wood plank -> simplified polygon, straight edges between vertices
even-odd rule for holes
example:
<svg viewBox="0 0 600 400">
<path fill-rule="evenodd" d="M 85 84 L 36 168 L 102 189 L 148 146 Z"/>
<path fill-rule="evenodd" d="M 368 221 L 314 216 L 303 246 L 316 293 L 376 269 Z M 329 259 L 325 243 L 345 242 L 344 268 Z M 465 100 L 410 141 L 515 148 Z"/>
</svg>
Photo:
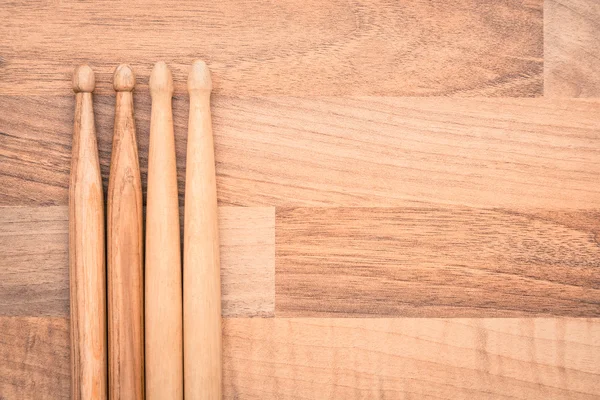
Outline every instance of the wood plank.
<svg viewBox="0 0 600 400">
<path fill-rule="evenodd" d="M 438 208 L 308 208 L 278 209 L 276 233 L 276 316 L 406 316 L 429 317 L 478 317 L 547 315 L 600 317 L 600 210 L 586 212 L 518 211 L 499 209 L 487 210 L 452 207 Z"/>
<path fill-rule="evenodd" d="M 597 209 L 600 205 L 600 188 L 597 184 L 600 168 L 600 101 L 559 99 L 471 99 L 354 97 L 350 98 L 320 98 L 272 97 L 234 98 L 216 96 L 213 100 L 213 111 L 219 204 L 234 206 L 400 206 L 431 203 L 510 208 Z M 67 204 L 67 193 L 74 98 L 70 97 L 0 96 L 0 159 L 0 204 L 11 205 Z M 106 183 L 113 129 L 114 97 L 96 95 L 95 102 L 99 148 L 103 175 Z M 180 196 L 183 200 L 187 119 L 187 98 L 179 97 L 173 101 Z M 136 118 L 143 184 L 146 178 L 150 104 L 148 96 L 139 92 L 136 97 Z"/>
<path fill-rule="evenodd" d="M 275 209 L 270 207 L 219 207 L 219 226 L 221 253 L 220 258 L 221 265 L 222 305 L 222 316 L 250 316 L 273 317 L 275 307 Z"/>
<path fill-rule="evenodd" d="M 600 320 L 552 319 L 276 319 L 227 319 L 224 323 L 224 397 L 230 399 L 473 399 L 597 399 L 600 395 Z"/>
<path fill-rule="evenodd" d="M 493 399 L 596 399 L 600 394 L 600 319 L 280 319 L 228 319 L 224 320 L 224 399 L 318 399 L 329 398 L 362 399 L 407 398 L 432 399 L 480 398 Z M 0 317 L 0 396 L 6 399 L 69 399 L 69 365 L 68 320 L 61 318 Z"/>
<path fill-rule="evenodd" d="M 68 228 L 68 208 L 60 205 L 50 207 L 0 207 L 0 315 L 47 316 L 69 316 Z"/>
<path fill-rule="evenodd" d="M 560 97 L 600 97 L 600 69 L 598 69 L 598 60 L 600 56 L 600 24 L 600 3 L 595 0 L 546 0 L 544 4 L 544 56 L 545 96 Z"/>
<path fill-rule="evenodd" d="M 68 209 L 64 206 L 45 207 L 0 207 L 0 295 L 0 315 L 33 316 L 69 316 L 68 245 Z M 272 316 L 274 312 L 274 223 L 274 208 L 254 208 L 224 207 L 219 210 L 221 243 L 222 301 L 223 315 L 242 316 Z"/>
<path fill-rule="evenodd" d="M 166 60 L 173 69 L 177 92 L 184 93 L 186 71 L 194 58 L 204 58 L 213 72 L 215 92 L 220 94 L 361 95 L 541 96 L 543 89 L 543 43 L 542 0 L 507 0 L 503 2 L 470 0 L 413 0 L 402 2 L 386 0 L 362 0 L 350 3 L 340 0 L 326 2 L 289 0 L 274 4 L 270 1 L 230 0 L 215 2 L 179 1 L 166 6 L 161 0 L 147 0 L 125 3 L 114 0 L 98 3 L 70 1 L 56 2 L 10 1 L 0 9 L 0 18 L 5 22 L 0 28 L 2 56 L 0 64 L 0 94 L 67 94 L 71 92 L 70 75 L 75 64 L 86 61 L 91 64 L 96 72 L 99 92 L 112 93 L 111 74 L 118 62 L 131 62 L 142 86 L 146 86 L 152 64 L 157 60 Z"/>
<path fill-rule="evenodd" d="M 70 399 L 70 366 L 69 321 L 65 318 L 0 317 L 0 399 L 13 400 L 28 400 L 32 399 L 41 400 Z"/>
</svg>

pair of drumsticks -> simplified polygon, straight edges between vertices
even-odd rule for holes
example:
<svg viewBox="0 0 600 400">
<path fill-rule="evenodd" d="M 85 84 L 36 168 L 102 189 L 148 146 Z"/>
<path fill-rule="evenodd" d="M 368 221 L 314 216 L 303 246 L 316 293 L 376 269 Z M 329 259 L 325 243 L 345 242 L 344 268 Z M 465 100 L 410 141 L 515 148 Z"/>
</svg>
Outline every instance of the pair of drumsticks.
<svg viewBox="0 0 600 400">
<path fill-rule="evenodd" d="M 169 68 L 162 62 L 155 64 L 149 83 L 152 100 L 147 192 L 145 274 L 143 270 L 143 204 L 133 108 L 134 73 L 128 65 L 119 65 L 114 74 L 114 88 L 116 92 L 114 133 L 107 202 L 107 266 L 105 270 L 104 203 L 94 121 L 92 95 L 95 85 L 94 73 L 88 65 L 79 66 L 74 72 L 73 83 L 76 99 L 70 190 L 70 250 L 72 399 L 182 399 L 185 391 L 185 399 L 220 399 L 222 380 L 221 353 L 221 305 L 215 162 L 210 109 L 211 77 L 205 62 L 195 61 L 187 78 L 190 103 L 187 148 L 184 233 L 183 278 L 182 282 L 178 197 L 172 110 L 173 82 Z"/>
</svg>

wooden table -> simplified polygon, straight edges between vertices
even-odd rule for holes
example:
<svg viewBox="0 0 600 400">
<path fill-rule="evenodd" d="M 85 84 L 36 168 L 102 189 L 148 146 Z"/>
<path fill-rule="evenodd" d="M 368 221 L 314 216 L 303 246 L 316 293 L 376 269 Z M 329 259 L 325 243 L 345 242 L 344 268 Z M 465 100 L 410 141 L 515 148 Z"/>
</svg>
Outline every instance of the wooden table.
<svg viewBox="0 0 600 400">
<path fill-rule="evenodd" d="M 155 61 L 164 60 L 172 67 L 175 80 L 174 114 L 180 196 L 183 201 L 188 103 L 184 80 L 193 58 L 205 59 L 214 74 L 213 109 L 220 216 L 224 328 L 224 391 L 227 399 L 592 399 L 600 397 L 600 264 L 600 100 L 600 12 L 596 0 L 537 0 L 279 1 L 225 0 L 211 4 L 193 1 L 80 2 L 14 1 L 0 5 L 0 262 L 0 399 L 60 399 L 69 397 L 67 203 L 74 99 L 70 82 L 73 66 L 87 61 L 96 71 L 95 107 L 100 156 L 105 185 L 109 167 L 114 105 L 111 76 L 118 63 L 129 62 L 139 77 L 134 97 L 144 189 L 147 165 L 150 100 L 147 78 Z"/>
</svg>

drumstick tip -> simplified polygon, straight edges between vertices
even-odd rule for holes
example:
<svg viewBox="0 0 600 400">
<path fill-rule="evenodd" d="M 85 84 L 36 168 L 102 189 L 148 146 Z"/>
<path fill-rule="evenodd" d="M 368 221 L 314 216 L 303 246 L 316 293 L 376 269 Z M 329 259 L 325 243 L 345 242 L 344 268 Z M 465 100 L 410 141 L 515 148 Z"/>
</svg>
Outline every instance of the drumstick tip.
<svg viewBox="0 0 600 400">
<path fill-rule="evenodd" d="M 197 91 L 206 91 L 210 92 L 212 89 L 212 82 L 210 72 L 205 62 L 201 60 L 196 60 L 192 65 L 189 75 L 188 80 L 188 92 Z"/>
<path fill-rule="evenodd" d="M 95 87 L 95 76 L 93 71 L 90 66 L 86 64 L 83 64 L 75 68 L 73 75 L 73 88 L 74 92 L 92 92 Z"/>
<path fill-rule="evenodd" d="M 172 95 L 173 93 L 173 80 L 171 71 L 165 62 L 159 60 L 155 65 L 151 73 L 149 83 L 149 87 L 152 94 L 164 92 L 168 93 Z"/>
<path fill-rule="evenodd" d="M 123 91 L 133 91 L 135 84 L 135 76 L 130 66 L 126 64 L 120 64 L 116 69 L 114 73 L 113 81 L 114 90 L 118 92 Z"/>
</svg>

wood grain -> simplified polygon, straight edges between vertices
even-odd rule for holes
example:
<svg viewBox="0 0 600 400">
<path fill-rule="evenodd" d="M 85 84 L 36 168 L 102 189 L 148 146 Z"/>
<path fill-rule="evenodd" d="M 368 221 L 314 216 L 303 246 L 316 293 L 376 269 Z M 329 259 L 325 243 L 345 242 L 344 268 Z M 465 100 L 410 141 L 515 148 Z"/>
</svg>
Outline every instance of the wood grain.
<svg viewBox="0 0 600 400">
<path fill-rule="evenodd" d="M 214 90 L 212 100 L 220 228 L 222 315 L 276 317 L 224 319 L 224 399 L 600 399 L 600 319 L 538 318 L 542 316 L 600 317 L 600 100 L 578 98 L 600 97 L 598 5 L 595 0 L 387 0 L 279 1 L 227 0 L 216 2 L 137 0 L 131 2 L 15 1 L 0 5 L 0 229 L 0 399 L 68 399 L 71 374 L 69 369 L 68 194 L 74 100 L 70 92 L 72 67 L 87 61 L 98 74 L 94 102 L 102 180 L 106 191 L 112 143 L 115 101 L 111 74 L 118 62 L 130 62 L 139 77 L 134 95 L 142 184 L 146 189 L 151 106 L 148 79 L 154 61 L 166 59 L 175 77 L 174 119 L 179 205 L 183 206 L 189 104 L 185 84 L 191 60 L 204 58 L 213 72 Z M 403 318 L 407 316 L 475 318 Z"/>
<path fill-rule="evenodd" d="M 113 143 L 107 199 L 107 292 L 108 314 L 108 388 L 110 400 L 141 400 L 145 399 L 144 366 L 144 280 L 143 269 L 144 261 L 143 244 L 144 240 L 142 187 L 139 166 L 132 93 L 136 81 L 134 73 L 128 65 L 122 64 L 116 68 L 114 75 L 115 105 L 115 117 Z"/>
<path fill-rule="evenodd" d="M 600 317 L 600 211 L 579 212 L 517 211 L 500 209 L 484 210 L 454 207 L 438 208 L 316 208 L 278 209 L 276 219 L 276 316 L 369 316 L 470 317 L 548 315 Z"/>
<path fill-rule="evenodd" d="M 173 67 L 177 93 L 184 93 L 187 68 L 196 57 L 206 59 L 215 77 L 215 94 L 362 95 L 541 96 L 543 89 L 543 47 L 542 0 L 479 1 L 475 0 L 413 0 L 402 2 L 384 0 L 348 2 L 341 0 L 327 2 L 288 0 L 274 4 L 270 1 L 230 0 L 209 3 L 190 0 L 176 2 L 167 7 L 159 0 L 148 0 L 125 4 L 115 0 L 98 4 L 71 0 L 58 2 L 12 1 L 0 8 L 0 17 L 5 23 L 0 26 L 1 47 L 0 94 L 66 94 L 68 77 L 75 62 L 88 62 L 97 73 L 99 93 L 111 93 L 110 75 L 118 62 L 125 61 L 131 64 L 145 85 L 154 61 L 163 59 Z"/>
<path fill-rule="evenodd" d="M 481 207 L 569 209 L 594 209 L 600 206 L 600 187 L 596 184 L 600 171 L 600 102 L 591 100 L 547 99 L 508 99 L 380 98 L 371 97 L 335 98 L 260 97 L 240 98 L 217 97 L 212 103 L 216 152 L 219 205 L 247 206 L 399 206 L 429 203 L 456 204 Z M 0 137 L 0 186 L 5 188 L 0 194 L 0 205 L 66 204 L 73 99 L 58 97 L 22 97 L 0 96 Z M 106 180 L 110 153 L 114 98 L 95 96 L 95 106 L 101 167 Z M 173 104 L 179 181 L 180 205 L 182 201 L 186 155 L 187 100 L 175 97 Z M 141 90 L 136 96 L 136 123 L 140 133 L 149 131 L 149 97 Z M 143 187 L 146 179 L 148 135 L 139 134 L 139 142 Z"/>
<path fill-rule="evenodd" d="M 69 322 L 68 318 L 36 317 L 0 317 L 0 398 L 4 400 L 46 400 L 71 399 L 70 386 L 70 355 Z"/>
<path fill-rule="evenodd" d="M 71 397 L 75 400 L 107 400 L 107 351 L 106 302 L 106 263 L 104 199 L 97 146 L 92 94 L 95 83 L 93 70 L 85 64 L 75 69 L 73 76 L 73 88 L 76 98 L 69 197 L 69 250 L 71 365 L 72 371 Z"/>
<path fill-rule="evenodd" d="M 0 315 L 33 316 L 69 316 L 69 266 L 68 262 L 69 224 L 69 212 L 67 206 L 51 206 L 49 207 L 0 207 Z"/>
<path fill-rule="evenodd" d="M 545 0 L 544 7 L 544 95 L 555 97 L 600 97 L 600 70 L 597 65 L 600 57 L 600 43 L 598 39 L 600 35 L 600 3 L 595 0 Z"/>
<path fill-rule="evenodd" d="M 224 399 L 321 399 L 325 398 L 366 399 L 404 398 L 435 399 L 479 398 L 494 399 L 594 399 L 600 397 L 600 319 L 289 319 L 224 319 Z M 0 397 L 12 400 L 69 398 L 69 356 L 68 319 L 57 318 L 0 317 Z"/>
<path fill-rule="evenodd" d="M 225 320 L 224 327 L 224 397 L 230 399 L 438 399 L 596 399 L 600 394 L 598 379 L 600 372 L 600 322 L 596 320 L 554 319 L 275 319 L 239 319 Z"/>
<path fill-rule="evenodd" d="M 239 317 L 257 316 L 264 317 L 274 317 L 275 303 L 275 209 L 268 207 L 219 207 L 219 227 L 222 299 L 222 316 Z"/>
<path fill-rule="evenodd" d="M 69 316 L 68 234 L 68 209 L 65 205 L 44 207 L 0 207 L 0 315 L 25 316 Z M 275 213 L 273 208 L 220 207 L 219 211 L 220 235 L 221 240 L 222 306 L 223 315 L 236 316 L 274 316 Z M 181 208 L 179 216 L 184 216 Z"/>
</svg>

